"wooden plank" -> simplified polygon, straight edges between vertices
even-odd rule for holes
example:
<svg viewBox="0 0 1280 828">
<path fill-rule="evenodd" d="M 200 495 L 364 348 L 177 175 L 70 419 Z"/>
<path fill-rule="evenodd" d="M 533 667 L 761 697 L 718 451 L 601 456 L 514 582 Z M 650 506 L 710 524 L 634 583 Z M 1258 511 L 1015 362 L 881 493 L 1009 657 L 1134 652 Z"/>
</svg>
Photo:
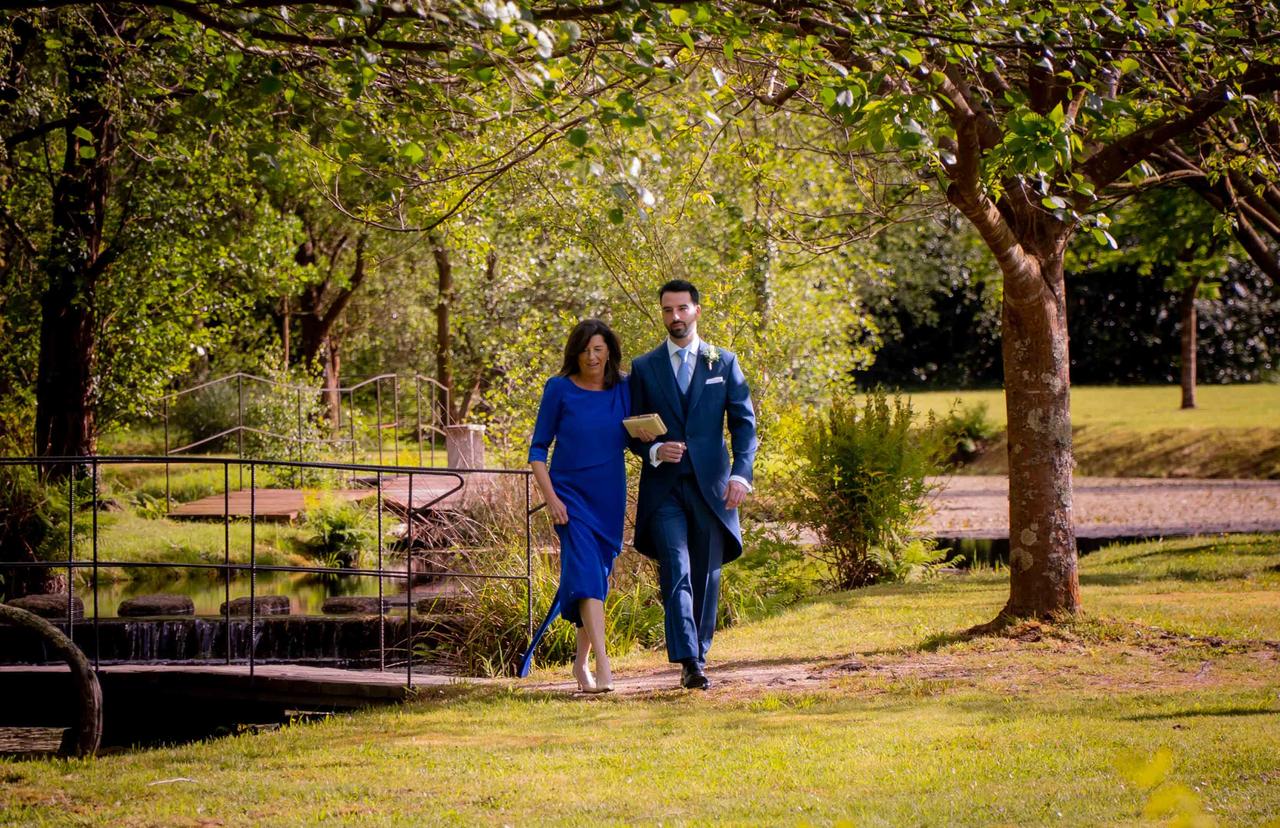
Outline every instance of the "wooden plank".
<svg viewBox="0 0 1280 828">
<path fill-rule="evenodd" d="M 227 514 L 236 517 L 248 517 L 252 513 L 259 519 L 267 521 L 276 520 L 294 521 L 305 513 L 307 499 L 316 497 L 315 490 L 287 489 L 257 489 L 252 492 L 252 504 L 250 489 L 232 492 L 224 498 L 222 494 L 213 495 L 176 506 L 169 513 L 169 518 L 194 519 L 222 518 Z M 371 496 L 368 490 L 326 490 L 324 495 L 346 500 L 358 501 Z"/>
</svg>

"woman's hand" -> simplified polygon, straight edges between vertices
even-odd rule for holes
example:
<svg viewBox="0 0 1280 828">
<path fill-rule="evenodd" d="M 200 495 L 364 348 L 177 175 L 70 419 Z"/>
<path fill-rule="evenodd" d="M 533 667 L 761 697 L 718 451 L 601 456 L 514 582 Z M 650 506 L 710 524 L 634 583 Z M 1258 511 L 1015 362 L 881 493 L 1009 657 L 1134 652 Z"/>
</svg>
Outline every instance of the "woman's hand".
<svg viewBox="0 0 1280 828">
<path fill-rule="evenodd" d="M 639 440 L 646 443 L 653 442 L 660 435 L 645 429 L 638 430 L 636 435 Z"/>
<path fill-rule="evenodd" d="M 568 516 L 567 509 L 563 502 L 554 495 L 546 500 L 546 505 L 549 513 L 554 524 L 563 525 L 568 523 Z"/>
</svg>

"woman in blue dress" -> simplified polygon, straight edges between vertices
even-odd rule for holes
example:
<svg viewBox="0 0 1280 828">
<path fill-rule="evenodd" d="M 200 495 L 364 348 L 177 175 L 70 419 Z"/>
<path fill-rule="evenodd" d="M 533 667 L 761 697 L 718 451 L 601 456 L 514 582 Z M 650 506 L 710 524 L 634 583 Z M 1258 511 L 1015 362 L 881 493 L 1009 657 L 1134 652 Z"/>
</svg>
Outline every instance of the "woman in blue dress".
<svg viewBox="0 0 1280 828">
<path fill-rule="evenodd" d="M 546 382 L 527 458 L 560 540 L 561 581 L 552 608 L 532 641 L 519 673 L 527 676 L 535 647 L 557 614 L 577 626 L 577 645 L 573 673 L 580 690 L 587 692 L 612 691 L 612 672 L 605 644 L 604 603 L 613 562 L 621 550 L 626 499 L 624 452 L 627 436 L 621 420 L 629 414 L 630 400 L 628 381 L 620 372 L 621 350 L 617 336 L 603 321 L 590 318 L 579 323 L 569 335 L 561 371 Z M 596 677 L 588 669 L 588 655 L 595 652 Z M 554 443 L 554 452 L 548 469 L 548 452 Z"/>
</svg>

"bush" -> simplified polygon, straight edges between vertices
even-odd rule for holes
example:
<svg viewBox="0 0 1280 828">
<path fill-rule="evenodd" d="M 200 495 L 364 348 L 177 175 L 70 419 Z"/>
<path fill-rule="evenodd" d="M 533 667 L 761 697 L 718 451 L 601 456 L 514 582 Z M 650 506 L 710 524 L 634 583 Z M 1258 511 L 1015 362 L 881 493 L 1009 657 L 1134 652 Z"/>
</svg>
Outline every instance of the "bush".
<svg viewBox="0 0 1280 828">
<path fill-rule="evenodd" d="M 305 550 L 322 565 L 334 568 L 357 568 L 363 552 L 377 541 L 373 515 L 369 509 L 357 503 L 322 494 L 308 496 L 305 500 L 304 527 L 313 533 L 304 545 Z"/>
<path fill-rule="evenodd" d="M 744 521 L 742 528 L 744 551 L 741 558 L 723 569 L 717 627 L 726 627 L 765 616 L 781 610 L 816 592 L 823 577 L 821 569 L 796 541 L 786 535 L 780 526 Z"/>
<path fill-rule="evenodd" d="M 971 462 L 981 453 L 984 447 L 1000 433 L 1001 429 L 989 416 L 986 402 L 967 405 L 961 405 L 958 400 L 940 424 L 941 438 L 949 454 L 947 459 L 950 464 L 955 465 Z"/>
<path fill-rule="evenodd" d="M 924 512 L 926 498 L 934 488 L 925 478 L 938 471 L 945 451 L 935 419 L 930 417 L 922 428 L 915 427 L 913 407 L 898 395 L 891 402 L 882 389 L 867 395 L 861 410 L 856 399 L 838 395 L 827 412 L 811 417 L 801 448 L 803 462 L 789 503 L 792 517 L 816 530 L 822 542 L 815 553 L 830 567 L 830 576 L 837 589 L 848 589 L 871 583 L 887 574 L 872 552 L 878 550 L 881 560 L 900 559 L 911 540 L 910 534 Z"/>
</svg>

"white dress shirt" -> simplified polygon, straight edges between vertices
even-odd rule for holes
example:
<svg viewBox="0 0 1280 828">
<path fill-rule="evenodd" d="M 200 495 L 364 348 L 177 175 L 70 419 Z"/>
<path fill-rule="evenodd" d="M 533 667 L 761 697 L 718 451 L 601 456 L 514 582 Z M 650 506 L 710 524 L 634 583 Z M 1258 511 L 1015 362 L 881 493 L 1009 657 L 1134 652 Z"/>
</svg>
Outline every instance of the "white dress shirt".
<svg viewBox="0 0 1280 828">
<path fill-rule="evenodd" d="M 670 365 L 674 375 L 678 376 L 681 360 L 680 353 L 683 348 L 668 337 L 666 343 L 670 361 Z M 689 355 L 687 358 L 696 360 L 701 342 L 699 338 L 695 332 L 686 346 Z M 649 455 L 651 465 L 656 467 L 662 463 L 657 454 L 663 443 L 659 441 L 651 447 Z M 738 482 L 749 492 L 754 491 L 751 483 L 739 475 L 731 475 L 729 480 Z"/>
</svg>

